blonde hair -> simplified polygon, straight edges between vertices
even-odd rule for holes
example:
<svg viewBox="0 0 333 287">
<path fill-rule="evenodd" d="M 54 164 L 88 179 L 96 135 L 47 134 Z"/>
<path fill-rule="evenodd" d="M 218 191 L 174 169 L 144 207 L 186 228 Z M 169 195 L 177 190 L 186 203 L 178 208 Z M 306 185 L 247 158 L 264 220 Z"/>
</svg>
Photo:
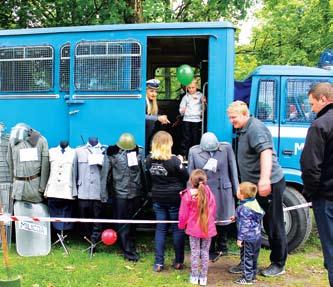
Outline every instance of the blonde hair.
<svg viewBox="0 0 333 287">
<path fill-rule="evenodd" d="M 194 169 L 196 170 L 193 170 L 190 176 L 190 182 L 193 187 L 198 189 L 197 197 L 198 219 L 199 225 L 201 229 L 201 230 L 204 234 L 208 234 L 208 199 L 206 194 L 205 185 L 207 181 L 207 176 L 205 172 L 203 170 L 199 169 Z"/>
<path fill-rule="evenodd" d="M 147 96 L 146 98 L 147 110 L 147 114 L 150 115 L 157 115 L 158 113 L 158 109 L 157 100 L 156 98 L 152 100 L 149 100 Z"/>
<path fill-rule="evenodd" d="M 172 136 L 168 133 L 164 131 L 158 131 L 154 136 L 152 140 L 151 155 L 152 158 L 158 160 L 168 160 L 170 159 L 172 155 L 172 151 L 171 151 L 173 144 Z"/>
<path fill-rule="evenodd" d="M 244 197 L 245 198 L 255 197 L 257 193 L 257 186 L 254 184 L 250 182 L 241 182 L 239 186 L 240 192 Z"/>
<path fill-rule="evenodd" d="M 228 113 L 232 113 L 232 112 L 244 115 L 245 116 L 249 116 L 249 110 L 247 104 L 245 102 L 241 101 L 237 100 L 239 101 L 235 101 L 230 104 L 227 110 Z"/>
<path fill-rule="evenodd" d="M 333 86 L 331 83 L 327 82 L 322 82 L 324 83 L 319 83 L 312 86 L 308 93 L 309 96 L 311 94 L 313 98 L 317 99 L 315 100 L 320 100 L 321 97 L 324 96 L 330 101 L 333 101 Z"/>
</svg>

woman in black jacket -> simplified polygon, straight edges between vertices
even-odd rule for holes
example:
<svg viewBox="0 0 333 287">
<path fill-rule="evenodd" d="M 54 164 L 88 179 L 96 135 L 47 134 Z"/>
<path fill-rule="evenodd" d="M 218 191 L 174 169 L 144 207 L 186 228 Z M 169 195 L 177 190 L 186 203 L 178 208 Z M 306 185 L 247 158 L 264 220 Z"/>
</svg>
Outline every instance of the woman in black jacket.
<svg viewBox="0 0 333 287">
<path fill-rule="evenodd" d="M 156 216 L 156 220 L 170 220 L 177 221 L 180 203 L 180 191 L 185 188 L 186 183 L 188 179 L 188 174 L 187 170 L 182 163 L 182 158 L 179 158 L 171 153 L 173 142 L 171 135 L 165 131 L 160 131 L 153 136 L 151 153 L 146 160 L 146 166 L 151 184 L 153 207 Z M 159 272 L 164 268 L 164 261 L 165 241 L 168 228 L 168 224 L 162 223 L 157 223 L 155 234 L 155 256 L 154 271 Z M 184 234 L 183 230 L 178 229 L 178 223 L 172 223 L 173 242 L 175 253 L 175 258 L 173 265 L 175 269 L 182 269 L 184 260 Z"/>
</svg>

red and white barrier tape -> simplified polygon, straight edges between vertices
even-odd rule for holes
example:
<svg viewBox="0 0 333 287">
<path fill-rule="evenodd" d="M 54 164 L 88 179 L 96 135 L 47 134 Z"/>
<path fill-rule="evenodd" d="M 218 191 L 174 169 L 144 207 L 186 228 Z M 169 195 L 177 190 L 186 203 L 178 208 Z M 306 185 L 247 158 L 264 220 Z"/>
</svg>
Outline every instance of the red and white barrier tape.
<svg viewBox="0 0 333 287">
<path fill-rule="evenodd" d="M 145 220 L 123 219 L 102 219 L 80 218 L 72 218 L 50 217 L 36 217 L 22 216 L 18 216 L 7 214 L 2 214 L 0 217 L 0 221 L 7 222 L 13 221 L 16 222 L 20 221 L 31 222 L 68 222 L 91 223 L 114 223 L 127 224 L 131 223 L 140 224 L 146 224 L 167 223 L 178 223 L 178 221 L 156 220 Z M 295 210 L 297 209 L 310 207 L 313 204 L 309 203 L 304 203 L 306 204 L 302 204 L 285 208 L 282 210 L 287 211 Z M 232 220 L 224 220 L 222 221 L 216 221 L 216 223 L 230 223 Z"/>
</svg>

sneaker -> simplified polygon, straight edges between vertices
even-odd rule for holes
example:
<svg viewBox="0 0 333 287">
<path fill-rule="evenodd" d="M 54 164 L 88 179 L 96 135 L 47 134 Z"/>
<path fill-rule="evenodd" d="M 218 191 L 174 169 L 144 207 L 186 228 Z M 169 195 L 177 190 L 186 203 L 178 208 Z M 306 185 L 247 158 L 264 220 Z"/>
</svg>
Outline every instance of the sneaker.
<svg viewBox="0 0 333 287">
<path fill-rule="evenodd" d="M 285 273 L 285 267 L 279 267 L 279 266 L 275 264 L 271 264 L 270 266 L 265 269 L 261 271 L 261 274 L 266 277 L 273 277 L 281 275 Z"/>
<path fill-rule="evenodd" d="M 175 261 L 172 265 L 175 270 L 180 270 L 184 269 L 184 264 L 182 263 L 175 263 Z"/>
<path fill-rule="evenodd" d="M 127 259 L 129 261 L 137 262 L 139 259 L 140 258 L 138 253 L 134 252 L 128 253 L 130 252 L 125 252 L 124 255 L 125 259 Z"/>
<path fill-rule="evenodd" d="M 234 283 L 241 285 L 253 285 L 253 281 L 251 280 L 246 280 L 246 278 L 242 277 L 240 277 L 240 278 L 234 281 Z"/>
<path fill-rule="evenodd" d="M 209 259 L 211 262 L 215 262 L 222 256 L 222 252 L 216 252 L 218 251 L 209 253 Z"/>
<path fill-rule="evenodd" d="M 239 265 L 233 266 L 228 269 L 229 273 L 236 274 L 241 274 L 242 272 L 242 270 L 241 263 L 237 264 Z"/>
<path fill-rule="evenodd" d="M 154 264 L 153 266 L 153 270 L 156 272 L 161 272 L 164 268 L 164 266 L 160 264 Z"/>
<path fill-rule="evenodd" d="M 190 279 L 191 280 L 189 280 L 191 284 L 193 284 L 198 285 L 199 281 L 199 277 L 197 276 L 192 276 L 191 274 Z"/>
<path fill-rule="evenodd" d="M 206 277 L 201 277 L 200 275 L 199 280 L 199 285 L 202 286 L 206 286 L 207 284 L 207 277 L 205 276 Z"/>
</svg>

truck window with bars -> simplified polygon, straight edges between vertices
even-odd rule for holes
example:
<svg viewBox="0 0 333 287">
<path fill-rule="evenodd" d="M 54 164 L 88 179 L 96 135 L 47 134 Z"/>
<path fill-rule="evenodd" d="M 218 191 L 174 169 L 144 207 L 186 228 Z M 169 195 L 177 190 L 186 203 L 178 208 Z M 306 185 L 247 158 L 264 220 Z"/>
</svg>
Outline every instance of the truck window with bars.
<svg viewBox="0 0 333 287">
<path fill-rule="evenodd" d="M 12 47 L 0 48 L 0 92 L 32 92 L 47 91 L 53 88 L 53 70 L 54 54 L 52 46 L 27 46 L 25 47 Z"/>
</svg>

